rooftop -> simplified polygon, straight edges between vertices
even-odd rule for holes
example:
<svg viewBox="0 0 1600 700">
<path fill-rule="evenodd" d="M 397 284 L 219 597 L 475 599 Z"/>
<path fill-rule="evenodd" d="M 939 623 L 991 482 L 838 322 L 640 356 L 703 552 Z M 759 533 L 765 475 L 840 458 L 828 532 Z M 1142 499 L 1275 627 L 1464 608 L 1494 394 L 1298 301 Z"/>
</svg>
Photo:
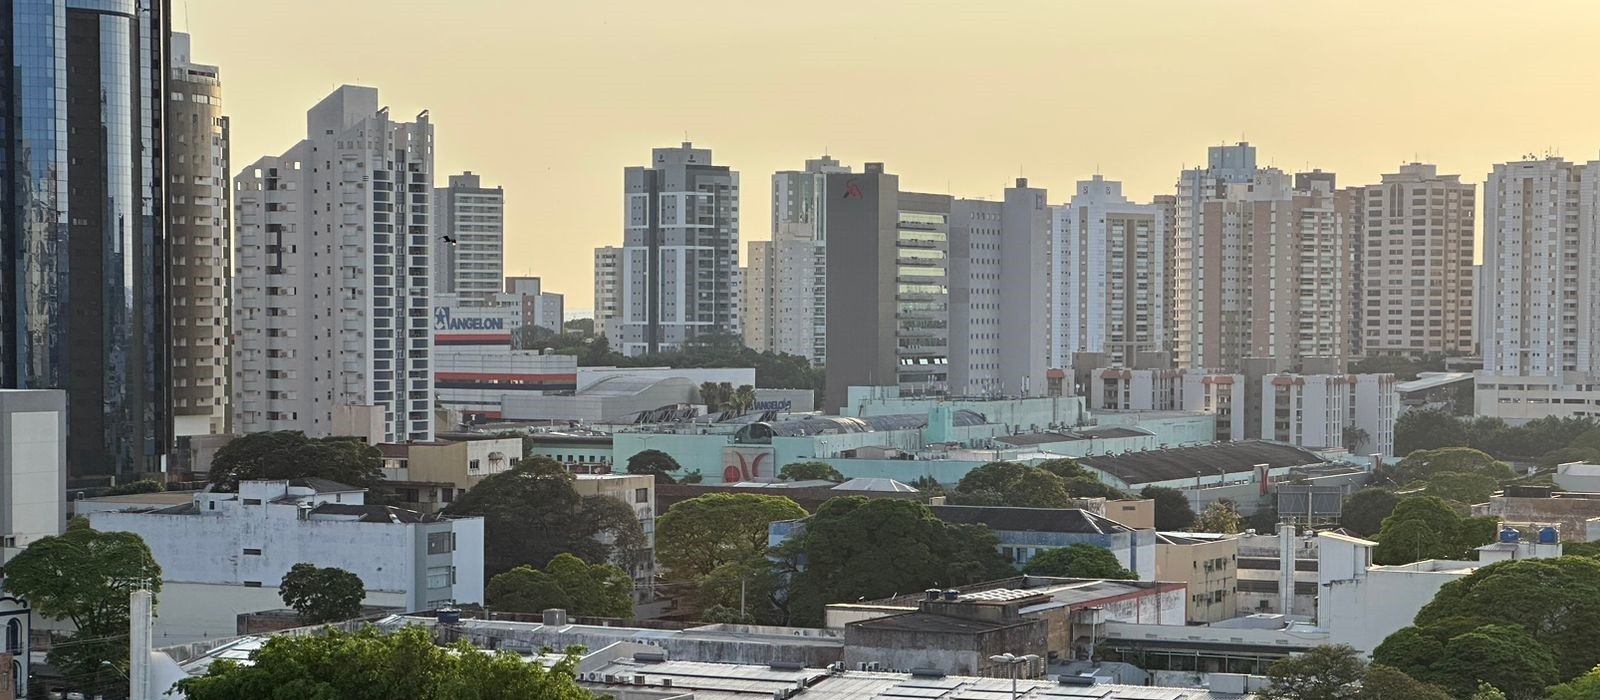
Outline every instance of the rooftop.
<svg viewBox="0 0 1600 700">
<path fill-rule="evenodd" d="M 1130 528 L 1112 520 L 1081 509 L 1065 508 L 1033 508 L 986 506 L 935 505 L 929 507 L 935 516 L 946 522 L 960 524 L 984 524 L 997 531 L 1021 531 L 1096 534 L 1111 534 L 1133 532 Z"/>
<path fill-rule="evenodd" d="M 1473 380 L 1474 374 L 1470 372 L 1421 372 L 1415 380 L 1404 381 L 1395 383 L 1396 391 L 1403 394 L 1429 390 L 1446 386 L 1453 383 Z"/>
<path fill-rule="evenodd" d="M 848 623 L 848 627 L 879 631 L 917 632 L 944 634 L 975 634 L 1006 629 L 1023 625 L 1036 624 L 1032 619 L 986 620 L 964 618 L 918 611 L 875 618 Z"/>
<path fill-rule="evenodd" d="M 311 509 L 308 515 L 315 516 L 355 516 L 356 521 L 370 523 L 412 523 L 437 522 L 444 519 L 438 515 L 425 515 L 412 510 L 375 504 L 358 504 L 322 503 Z"/>
<path fill-rule="evenodd" d="M 739 430 L 735 442 L 754 442 L 768 440 L 772 437 L 798 437 L 820 435 L 902 430 L 919 430 L 927 426 L 927 414 L 915 413 L 857 417 L 841 416 L 813 416 L 795 420 L 766 421 L 749 424 Z M 961 427 L 984 425 L 987 421 L 983 415 L 974 411 L 962 409 L 951 412 L 952 426 Z"/>
<path fill-rule="evenodd" d="M 1034 446 L 1054 443 L 1119 438 L 1144 437 L 1154 435 L 1150 431 L 1140 428 L 1116 426 L 1107 426 L 1103 427 L 1089 427 L 1072 431 L 1058 432 L 1029 433 L 996 437 L 996 442 L 1017 446 Z"/>
<path fill-rule="evenodd" d="M 1270 469 L 1323 464 L 1327 461 L 1308 450 L 1288 444 L 1256 440 L 1236 441 L 1197 446 L 1080 457 L 1078 462 L 1116 477 L 1129 484 L 1140 484 L 1193 478 L 1200 474 L 1215 475 L 1220 472 L 1235 473 L 1250 472 L 1256 464 L 1266 464 Z"/>
<path fill-rule="evenodd" d="M 289 486 L 294 487 L 310 488 L 316 493 L 340 493 L 365 491 L 364 488 L 349 485 L 322 478 L 312 477 L 289 479 Z"/>
</svg>

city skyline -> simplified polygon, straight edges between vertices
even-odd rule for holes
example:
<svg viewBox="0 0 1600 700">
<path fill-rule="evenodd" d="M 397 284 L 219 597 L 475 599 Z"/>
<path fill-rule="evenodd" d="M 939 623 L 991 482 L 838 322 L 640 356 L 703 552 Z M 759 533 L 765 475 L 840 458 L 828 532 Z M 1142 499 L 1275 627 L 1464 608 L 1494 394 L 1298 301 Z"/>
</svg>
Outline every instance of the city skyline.
<svg viewBox="0 0 1600 700">
<path fill-rule="evenodd" d="M 1263 166 L 1334 171 L 1342 185 L 1367 184 L 1415 159 L 1481 185 L 1493 164 L 1549 150 L 1579 163 L 1591 159 L 1600 142 L 1585 118 L 1593 99 L 1571 88 L 1567 77 L 1600 65 L 1575 49 L 1600 26 L 1600 9 L 1579 3 L 1549 4 L 1539 14 L 1488 3 L 1347 3 L 1310 12 L 1262 1 L 1227 7 L 1156 2 L 1130 7 L 1030 3 L 989 8 L 949 3 L 812 4 L 800 9 L 714 2 L 687 16 L 659 7 L 630 7 L 623 14 L 604 4 L 538 7 L 468 2 L 430 26 L 435 45 L 454 48 L 423 61 L 378 61 L 380 38 L 405 30 L 406 14 L 381 12 L 367 0 L 314 6 L 317 23 L 297 22 L 313 5 L 291 0 L 269 6 L 191 3 L 174 23 L 197 34 L 196 53 L 227 71 L 235 153 L 266 153 L 297 135 L 301 109 L 343 82 L 378 86 L 399 115 L 428 109 L 440 127 L 439 172 L 475 171 L 507 189 L 507 274 L 535 274 L 571 296 L 573 309 L 590 308 L 592 248 L 612 243 L 622 219 L 619 171 L 649 149 L 691 140 L 757 182 L 826 152 L 846 163 L 882 161 L 916 191 L 991 198 L 1019 175 L 1060 194 L 1097 172 L 1123 183 L 1131 200 L 1172 193 L 1180 169 L 1198 165 L 1206 147 L 1245 139 L 1261 148 Z M 743 240 L 765 240 L 770 230 L 766 186 L 751 186 L 741 199 Z M 674 80 L 639 81 L 639 56 L 660 76 L 685 74 L 734 54 L 694 90 Z M 318 51 L 260 52 L 249 42 L 221 42 L 216 36 L 282 36 Z M 1527 70 L 1526 56 L 1548 56 L 1552 71 Z M 642 104 L 650 104 L 650 120 L 635 119 Z M 374 28 L 354 39 L 345 26 Z M 959 100 L 950 85 L 971 87 Z M 1012 31 L 973 31 L 984 25 Z"/>
</svg>

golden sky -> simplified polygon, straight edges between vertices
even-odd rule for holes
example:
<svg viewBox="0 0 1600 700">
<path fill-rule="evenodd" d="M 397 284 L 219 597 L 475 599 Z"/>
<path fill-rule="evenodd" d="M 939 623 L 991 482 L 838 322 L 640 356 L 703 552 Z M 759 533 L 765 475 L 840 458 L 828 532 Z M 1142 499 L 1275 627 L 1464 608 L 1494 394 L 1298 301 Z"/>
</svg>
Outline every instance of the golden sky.
<svg viewBox="0 0 1600 700">
<path fill-rule="evenodd" d="M 1062 202 L 1076 181 L 1100 171 L 1137 200 L 1172 191 L 1179 169 L 1203 160 L 1207 146 L 1246 138 L 1258 147 L 1260 162 L 1291 170 L 1317 167 L 1338 172 L 1340 185 L 1361 184 L 1418 157 L 1480 185 L 1491 164 L 1549 151 L 1579 162 L 1600 157 L 1600 95 L 1591 84 L 1600 71 L 1600 1 L 1350 0 L 1095 0 L 694 0 L 686 2 L 591 0 L 176 0 L 174 27 L 192 31 L 196 61 L 221 65 L 235 169 L 304 137 L 304 111 L 341 82 L 376 86 L 398 119 L 429 108 L 435 127 L 437 177 L 469 169 L 507 190 L 507 273 L 542 275 L 549 289 L 566 293 L 568 311 L 591 308 L 592 247 L 620 242 L 622 168 L 647 161 L 650 149 L 690 139 L 742 173 L 743 240 L 769 238 L 770 174 L 826 151 L 857 168 L 865 161 L 884 161 L 908 189 L 995 198 L 1020 173 Z"/>
</svg>

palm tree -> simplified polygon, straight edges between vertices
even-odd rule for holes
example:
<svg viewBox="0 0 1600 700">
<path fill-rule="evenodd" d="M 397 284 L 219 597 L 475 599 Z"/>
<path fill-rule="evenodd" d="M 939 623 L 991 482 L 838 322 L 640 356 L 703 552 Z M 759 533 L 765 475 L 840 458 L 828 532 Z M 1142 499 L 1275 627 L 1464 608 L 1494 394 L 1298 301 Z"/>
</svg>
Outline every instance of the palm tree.
<svg viewBox="0 0 1600 700">
<path fill-rule="evenodd" d="M 734 391 L 730 401 L 733 409 L 736 413 L 742 414 L 751 410 L 756 402 L 755 390 L 753 386 L 749 385 L 741 385 Z"/>
<path fill-rule="evenodd" d="M 1353 453 L 1359 450 L 1363 446 L 1369 443 L 1371 438 L 1369 433 L 1363 429 L 1354 425 L 1350 425 L 1345 427 L 1342 432 L 1342 440 L 1346 449 Z"/>
</svg>

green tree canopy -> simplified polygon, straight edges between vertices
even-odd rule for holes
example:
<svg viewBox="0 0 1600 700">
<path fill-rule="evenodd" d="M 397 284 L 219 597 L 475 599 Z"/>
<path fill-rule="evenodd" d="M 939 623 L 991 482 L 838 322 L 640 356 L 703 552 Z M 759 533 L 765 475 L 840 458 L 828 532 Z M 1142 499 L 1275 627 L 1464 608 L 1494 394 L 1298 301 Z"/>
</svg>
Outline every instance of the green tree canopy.
<svg viewBox="0 0 1600 700">
<path fill-rule="evenodd" d="M 1403 485 L 1419 481 L 1430 481 L 1437 473 L 1467 473 L 1488 477 L 1497 483 L 1514 478 L 1515 474 L 1506 464 L 1477 449 L 1462 447 L 1448 447 L 1410 453 L 1398 463 L 1382 473 L 1397 484 Z"/>
<path fill-rule="evenodd" d="M 539 662 L 525 662 L 515 652 L 486 653 L 463 641 L 449 647 L 436 646 L 422 627 L 408 627 L 387 635 L 370 627 L 353 633 L 332 630 L 316 635 L 269 637 L 247 666 L 224 660 L 212 664 L 205 675 L 183 679 L 178 686 L 190 700 L 445 700 L 471 698 L 481 700 L 591 700 L 592 694 L 578 685 L 575 676 L 576 656 L 570 655 L 548 670 Z"/>
<path fill-rule="evenodd" d="M 825 603 L 878 598 L 935 587 L 958 586 L 1002 577 L 1014 571 L 998 553 L 996 536 L 986 526 L 952 525 L 937 519 L 927 507 L 914 501 L 853 496 L 829 499 L 804 525 L 803 531 L 780 548 L 780 555 L 790 561 L 804 559 L 805 567 L 792 573 L 793 582 L 788 599 L 789 612 L 795 624 L 820 624 Z"/>
<path fill-rule="evenodd" d="M 103 495 L 108 496 L 114 496 L 153 493 L 161 492 L 165 490 L 163 483 L 153 479 L 144 479 L 137 481 L 115 485 L 109 488 Z"/>
<path fill-rule="evenodd" d="M 312 477 L 322 478 L 357 487 L 376 488 L 382 485 L 382 457 L 377 448 L 366 444 L 358 438 L 341 436 L 321 438 L 309 438 L 299 431 L 271 431 L 249 434 L 233 439 L 217 451 L 209 475 L 209 482 L 225 490 L 236 490 L 239 480 L 281 480 Z"/>
<path fill-rule="evenodd" d="M 1231 502 L 1220 500 L 1207 505 L 1197 517 L 1193 529 L 1197 532 L 1228 534 L 1234 534 L 1240 532 L 1243 519 Z"/>
<path fill-rule="evenodd" d="M 681 471 L 681 465 L 670 455 L 659 450 L 651 449 L 646 449 L 628 458 L 625 471 L 629 474 L 644 474 L 653 475 L 657 484 L 671 484 L 676 483 L 671 473 Z"/>
<path fill-rule="evenodd" d="M 1450 695 L 1442 688 L 1416 680 L 1395 668 L 1375 664 L 1368 667 L 1363 677 L 1359 693 L 1355 696 L 1357 700 L 1452 700 Z"/>
<path fill-rule="evenodd" d="M 524 564 L 542 568 L 559 553 L 567 552 L 593 563 L 609 562 L 614 553 L 622 557 L 644 549 L 644 536 L 634 511 L 623 502 L 604 496 L 581 497 L 572 487 L 573 477 L 559 464 L 545 457 L 526 458 L 512 468 L 486 477 L 446 508 L 446 514 L 485 517 L 485 574 L 487 578 Z"/>
<path fill-rule="evenodd" d="M 970 471 L 958 482 L 952 501 L 963 504 L 986 505 L 999 505 L 1017 507 L 1055 508 L 1070 507 L 1072 500 L 1061 477 L 1043 469 L 1012 462 L 989 462 Z"/>
<path fill-rule="evenodd" d="M 1585 674 L 1566 683 L 1554 686 L 1548 689 L 1548 700 L 1593 700 L 1600 699 L 1600 665 Z"/>
<path fill-rule="evenodd" d="M 1137 574 L 1123 567 L 1114 555 L 1107 549 L 1086 543 L 1077 543 L 1062 547 L 1050 549 L 1035 556 L 1023 567 L 1022 573 L 1032 575 L 1074 578 L 1130 580 L 1137 580 Z"/>
<path fill-rule="evenodd" d="M 1388 490 L 1369 486 L 1345 497 L 1341 511 L 1340 526 L 1365 537 L 1373 536 L 1381 529 L 1382 520 L 1391 515 L 1400 498 Z"/>
<path fill-rule="evenodd" d="M 1415 451 L 1461 446 L 1468 444 L 1467 429 L 1461 420 L 1447 411 L 1435 409 L 1406 410 L 1396 421 L 1394 430 L 1395 454 L 1408 455 Z"/>
<path fill-rule="evenodd" d="M 527 566 L 521 566 L 493 577 L 484 591 L 490 608 L 506 611 L 536 613 L 549 608 L 561 608 L 580 616 L 619 618 L 631 618 L 633 614 L 633 582 L 625 572 L 612 564 L 590 564 L 570 554 L 563 553 L 554 557 L 543 571 Z"/>
<path fill-rule="evenodd" d="M 1263 700 L 1346 700 L 1358 697 L 1359 685 L 1367 670 L 1366 663 L 1359 652 L 1347 645 L 1323 645 L 1312 648 L 1303 654 L 1286 657 L 1273 663 L 1266 673 L 1272 684 L 1256 696 Z"/>
<path fill-rule="evenodd" d="M 1591 463 L 1600 458 L 1600 450 L 1584 447 L 1569 446 L 1553 450 L 1542 455 L 1538 460 L 1541 466 L 1548 468 L 1553 468 L 1565 463 L 1574 462 L 1587 462 Z"/>
<path fill-rule="evenodd" d="M 1600 559 L 1600 542 L 1584 542 L 1569 541 L 1561 543 L 1562 555 L 1575 556 L 1583 556 L 1598 559 Z"/>
<path fill-rule="evenodd" d="M 773 565 L 763 555 L 756 555 L 744 560 L 724 563 L 696 581 L 694 600 L 701 613 L 700 619 L 709 622 L 735 622 L 769 624 L 785 623 L 782 602 L 778 596 L 781 586 Z M 713 612 L 720 608 L 723 612 Z"/>
<path fill-rule="evenodd" d="M 1446 471 L 1440 471 L 1434 473 L 1428 481 L 1424 493 L 1430 496 L 1435 496 L 1447 501 L 1452 501 L 1468 505 L 1487 502 L 1500 483 L 1494 478 L 1478 473 Z"/>
<path fill-rule="evenodd" d="M 318 567 L 310 563 L 297 563 L 281 578 L 280 595 L 286 605 L 295 610 L 303 623 L 318 624 L 352 619 L 360 616 L 365 595 L 364 584 L 358 575 L 338 567 Z"/>
<path fill-rule="evenodd" d="M 40 538 L 10 560 L 4 567 L 5 591 L 28 600 L 35 612 L 44 617 L 68 621 L 76 630 L 67 642 L 53 645 L 46 658 L 87 695 L 98 693 L 118 695 L 127 693 L 128 637 L 130 593 L 143 588 L 159 594 L 162 581 L 161 570 L 148 547 L 138 535 L 121 532 L 99 532 L 89 528 L 86 520 L 76 519 L 63 535 Z"/>
<path fill-rule="evenodd" d="M 728 563 L 745 561 L 762 554 L 767 550 L 768 525 L 774 521 L 804 518 L 808 513 L 796 503 L 785 496 L 755 494 L 711 493 L 676 503 L 658 519 L 656 526 L 656 556 L 659 563 L 673 580 L 693 581 Z"/>
<path fill-rule="evenodd" d="M 1181 491 L 1167 487 L 1147 486 L 1140 493 L 1140 498 L 1154 500 L 1155 522 L 1156 529 L 1163 531 L 1177 531 L 1189 529 L 1196 521 L 1196 515 L 1190 505 L 1188 497 Z"/>
<path fill-rule="evenodd" d="M 1461 518 L 1440 498 L 1429 496 L 1406 498 L 1398 503 L 1389 517 L 1385 518 L 1379 531 L 1373 538 L 1378 544 L 1374 553 L 1374 562 L 1386 565 L 1405 564 L 1427 559 L 1474 560 L 1473 549 L 1493 541 L 1497 522 L 1494 518 Z"/>
<path fill-rule="evenodd" d="M 1105 498 L 1109 500 L 1127 499 L 1129 495 L 1100 480 L 1096 473 L 1089 470 L 1072 458 L 1055 458 L 1040 462 L 1035 466 L 1062 478 L 1065 489 L 1072 498 Z"/>
<path fill-rule="evenodd" d="M 1398 630 L 1374 650 L 1374 661 L 1397 667 L 1416 678 L 1444 685 L 1464 694 L 1476 688 L 1461 683 L 1485 681 L 1515 697 L 1540 683 L 1547 685 L 1568 681 L 1600 664 L 1600 562 L 1586 557 L 1566 556 L 1557 558 L 1527 559 L 1495 563 L 1444 585 L 1431 602 L 1418 612 L 1413 626 Z M 1469 671 L 1464 664 L 1476 658 L 1485 667 L 1513 648 L 1526 659 L 1508 665 L 1516 668 Z M 1555 663 L 1551 674 L 1543 660 L 1548 652 Z M 1509 628 L 1521 628 L 1521 636 Z"/>
<path fill-rule="evenodd" d="M 778 479 L 786 481 L 799 481 L 824 480 L 836 483 L 842 483 L 847 479 L 831 465 L 825 462 L 815 461 L 794 462 L 783 466 L 778 473 Z"/>
</svg>

